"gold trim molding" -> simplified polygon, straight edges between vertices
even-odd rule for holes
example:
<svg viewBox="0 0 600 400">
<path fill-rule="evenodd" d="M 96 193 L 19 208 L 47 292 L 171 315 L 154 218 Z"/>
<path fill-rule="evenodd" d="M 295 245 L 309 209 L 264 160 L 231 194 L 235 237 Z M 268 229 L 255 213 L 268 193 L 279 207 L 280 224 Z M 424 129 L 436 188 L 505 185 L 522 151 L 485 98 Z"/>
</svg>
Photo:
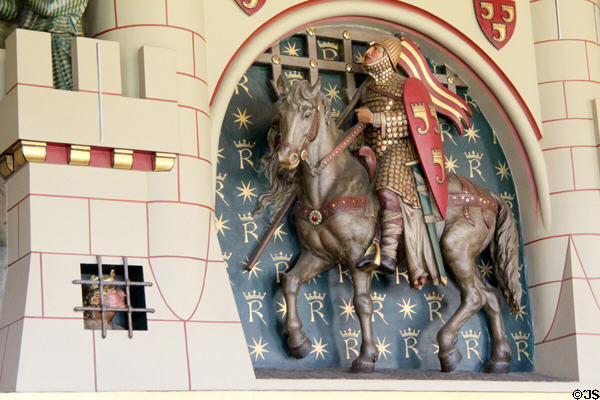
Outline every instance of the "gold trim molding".
<svg viewBox="0 0 600 400">
<path fill-rule="evenodd" d="M 69 153 L 68 160 L 69 165 L 88 166 L 90 162 L 91 155 L 90 153 L 91 149 L 90 146 L 75 145 L 71 145 Z"/>
<path fill-rule="evenodd" d="M 133 151 L 124 149 L 113 149 L 112 154 L 112 164 L 113 168 L 120 169 L 126 169 L 128 170 L 132 168 L 133 162 Z"/>
<path fill-rule="evenodd" d="M 16 146 L 13 156 L 14 156 L 14 162 L 16 167 L 19 167 L 23 165 L 27 162 L 37 162 L 41 163 L 45 162 L 46 156 L 46 142 L 28 141 L 20 141 Z"/>
<path fill-rule="evenodd" d="M 11 155 L 5 155 L 0 158 L 0 174 L 5 178 L 9 176 L 14 170 L 14 157 Z"/>
<path fill-rule="evenodd" d="M 170 171 L 174 166 L 176 155 L 171 153 L 154 153 L 152 156 L 152 167 L 153 171 L 157 172 L 162 171 Z"/>
<path fill-rule="evenodd" d="M 0 155 L 0 173 L 4 178 L 8 178 L 12 174 L 21 167 L 28 162 L 46 163 L 47 154 L 47 143 L 36 141 L 20 140 L 6 151 Z M 64 144 L 58 144 L 58 146 L 67 150 L 66 160 L 64 158 L 64 153 L 58 161 L 54 156 L 52 163 L 60 164 L 64 165 L 65 160 L 68 165 L 89 166 L 92 159 L 91 146 L 86 145 Z M 111 151 L 111 167 L 117 169 L 121 169 L 132 170 L 135 150 L 103 148 Z M 151 152 L 152 171 L 159 172 L 165 172 L 173 169 L 177 155 L 173 153 Z M 139 170 L 148 170 L 143 166 Z M 147 152 L 141 152 L 147 154 Z"/>
</svg>

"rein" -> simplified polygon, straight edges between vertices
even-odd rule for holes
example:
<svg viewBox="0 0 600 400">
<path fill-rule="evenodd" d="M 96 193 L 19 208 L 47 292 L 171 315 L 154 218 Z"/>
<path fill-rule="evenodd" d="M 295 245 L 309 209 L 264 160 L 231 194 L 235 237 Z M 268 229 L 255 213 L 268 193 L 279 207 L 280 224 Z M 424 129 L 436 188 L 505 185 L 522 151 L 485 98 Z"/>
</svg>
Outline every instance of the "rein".
<svg viewBox="0 0 600 400">
<path fill-rule="evenodd" d="M 305 160 L 310 168 L 310 172 L 313 177 L 320 175 L 325 168 L 344 150 L 348 147 L 365 128 L 367 126 L 363 123 L 359 122 L 346 132 L 344 137 L 342 141 L 335 146 L 333 150 L 332 150 L 314 166 L 309 164 L 307 160 Z"/>
</svg>

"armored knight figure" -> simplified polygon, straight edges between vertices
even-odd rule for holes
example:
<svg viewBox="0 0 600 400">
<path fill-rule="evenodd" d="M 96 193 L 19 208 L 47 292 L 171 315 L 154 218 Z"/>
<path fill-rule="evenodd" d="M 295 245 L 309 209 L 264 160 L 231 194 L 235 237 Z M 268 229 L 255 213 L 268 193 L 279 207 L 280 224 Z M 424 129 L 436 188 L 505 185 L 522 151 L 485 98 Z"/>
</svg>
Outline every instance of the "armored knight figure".
<svg viewBox="0 0 600 400">
<path fill-rule="evenodd" d="M 401 40 L 390 35 L 372 43 L 364 57 L 364 67 L 369 76 L 367 84 L 363 86 L 360 96 L 361 107 L 355 111 L 359 121 L 368 124 L 364 134 L 366 143 L 375 152 L 377 163 L 375 179 L 375 190 L 381 206 L 380 216 L 381 238 L 380 244 L 381 258 L 379 268 L 388 273 L 394 273 L 397 262 L 397 251 L 404 248 L 408 270 L 410 286 L 414 288 L 421 288 L 428 280 L 435 285 L 439 284 L 440 278 L 435 258 L 424 221 L 419 195 L 412 166 L 420 161 L 415 153 L 403 97 L 404 87 L 408 78 L 398 73 L 396 66 L 402 52 Z M 358 265 L 364 267 L 373 262 L 374 256 L 368 253 Z M 403 237 L 403 246 L 398 245 Z"/>
</svg>

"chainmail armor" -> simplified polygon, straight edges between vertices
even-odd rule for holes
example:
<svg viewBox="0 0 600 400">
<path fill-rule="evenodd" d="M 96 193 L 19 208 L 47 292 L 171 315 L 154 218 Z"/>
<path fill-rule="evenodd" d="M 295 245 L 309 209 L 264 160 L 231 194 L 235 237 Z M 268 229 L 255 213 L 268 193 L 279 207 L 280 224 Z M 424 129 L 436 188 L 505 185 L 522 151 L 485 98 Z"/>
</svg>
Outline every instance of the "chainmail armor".
<svg viewBox="0 0 600 400">
<path fill-rule="evenodd" d="M 410 133 L 405 108 L 403 102 L 396 99 L 389 98 L 371 89 L 373 87 L 391 94 L 395 97 L 402 98 L 406 78 L 393 70 L 389 57 L 385 56 L 371 64 L 365 64 L 365 70 L 369 73 L 371 82 L 367 86 L 366 91 L 362 94 L 361 103 L 363 107 L 367 107 L 372 113 L 379 113 L 381 124 L 379 129 L 370 124 L 365 131 L 366 144 L 373 149 L 377 158 L 377 166 L 375 182 L 376 190 L 384 188 L 390 189 L 402 197 L 405 202 L 414 208 L 421 208 L 416 187 L 411 169 L 406 163 L 414 160 L 409 137 Z"/>
</svg>

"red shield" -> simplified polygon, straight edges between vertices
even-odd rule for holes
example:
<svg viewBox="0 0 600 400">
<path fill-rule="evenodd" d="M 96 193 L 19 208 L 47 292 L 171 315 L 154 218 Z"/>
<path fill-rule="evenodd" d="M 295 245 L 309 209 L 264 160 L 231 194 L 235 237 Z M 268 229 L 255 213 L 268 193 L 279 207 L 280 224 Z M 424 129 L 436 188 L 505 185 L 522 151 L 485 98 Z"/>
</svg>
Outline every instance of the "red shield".
<svg viewBox="0 0 600 400">
<path fill-rule="evenodd" d="M 404 88 L 404 101 L 410 129 L 420 161 L 432 194 L 442 217 L 446 216 L 448 196 L 448 188 L 440 127 L 437 118 L 435 107 L 425 85 L 417 78 L 409 78 L 406 82 Z"/>
<path fill-rule="evenodd" d="M 488 39 L 496 48 L 501 49 L 511 38 L 515 29 L 516 21 L 516 8 L 515 1 L 511 0 L 474 0 L 475 4 L 477 19 L 482 30 Z"/>
<path fill-rule="evenodd" d="M 262 8 L 266 1 L 267 0 L 236 0 L 237 4 L 249 15 L 251 15 L 258 11 Z"/>
</svg>

